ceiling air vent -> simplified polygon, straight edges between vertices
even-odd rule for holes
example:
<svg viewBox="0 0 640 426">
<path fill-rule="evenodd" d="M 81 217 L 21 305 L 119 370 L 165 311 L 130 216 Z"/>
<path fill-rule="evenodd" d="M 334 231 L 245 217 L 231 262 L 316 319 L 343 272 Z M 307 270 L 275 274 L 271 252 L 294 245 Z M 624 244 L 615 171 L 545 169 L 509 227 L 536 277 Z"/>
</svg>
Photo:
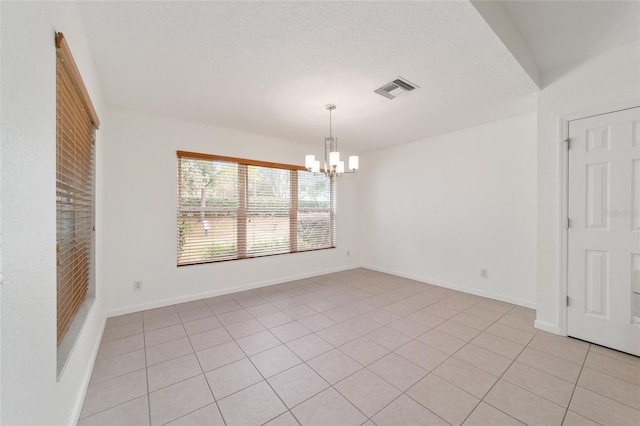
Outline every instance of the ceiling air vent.
<svg viewBox="0 0 640 426">
<path fill-rule="evenodd" d="M 386 84 L 374 91 L 375 92 L 389 99 L 393 99 L 397 97 L 403 96 L 407 94 L 417 88 L 420 87 L 412 83 L 401 77 L 398 78 L 389 83 Z"/>
</svg>

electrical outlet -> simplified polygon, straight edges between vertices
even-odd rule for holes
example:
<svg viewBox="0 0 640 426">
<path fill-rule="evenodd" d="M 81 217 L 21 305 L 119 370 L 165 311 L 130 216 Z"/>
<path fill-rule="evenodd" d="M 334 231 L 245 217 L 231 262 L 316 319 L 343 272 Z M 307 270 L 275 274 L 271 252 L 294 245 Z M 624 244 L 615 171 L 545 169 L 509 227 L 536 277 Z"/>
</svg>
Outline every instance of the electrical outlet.
<svg viewBox="0 0 640 426">
<path fill-rule="evenodd" d="M 350 257 L 350 252 L 348 249 L 346 253 L 347 257 Z"/>
<path fill-rule="evenodd" d="M 483 278 L 488 278 L 488 270 L 486 269 L 481 269 L 480 272 L 480 276 Z"/>
<path fill-rule="evenodd" d="M 142 281 L 134 281 L 134 283 L 133 287 L 134 291 L 141 291 L 142 289 Z"/>
</svg>

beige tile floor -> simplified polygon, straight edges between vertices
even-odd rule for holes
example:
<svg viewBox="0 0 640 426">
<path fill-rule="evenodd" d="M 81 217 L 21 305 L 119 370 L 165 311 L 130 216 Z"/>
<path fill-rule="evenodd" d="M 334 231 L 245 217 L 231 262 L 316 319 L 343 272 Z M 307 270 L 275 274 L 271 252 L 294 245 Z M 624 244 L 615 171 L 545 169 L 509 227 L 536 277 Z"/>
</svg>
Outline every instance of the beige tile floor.
<svg viewBox="0 0 640 426">
<path fill-rule="evenodd" d="M 108 319 L 81 415 L 80 425 L 110 424 L 115 425 L 363 425 L 590 425 L 595 424 L 640 425 L 640 359 L 578 340 L 556 336 L 533 328 L 533 310 L 364 269 L 358 269 L 116 317 Z"/>
</svg>

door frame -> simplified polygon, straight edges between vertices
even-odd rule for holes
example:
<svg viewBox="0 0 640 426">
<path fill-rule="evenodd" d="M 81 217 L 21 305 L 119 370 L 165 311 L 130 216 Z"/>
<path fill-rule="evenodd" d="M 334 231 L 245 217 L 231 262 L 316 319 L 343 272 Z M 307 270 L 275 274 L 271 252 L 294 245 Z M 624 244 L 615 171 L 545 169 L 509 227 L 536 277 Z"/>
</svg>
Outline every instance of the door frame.
<svg viewBox="0 0 640 426">
<path fill-rule="evenodd" d="M 564 226 L 568 217 L 569 205 L 569 154 L 568 145 L 566 141 L 569 136 L 569 126 L 572 121 L 613 113 L 630 109 L 640 107 L 640 99 L 619 103 L 606 107 L 599 107 L 577 113 L 567 114 L 560 117 L 560 139 L 559 143 L 560 157 L 560 197 L 558 222 L 560 225 L 560 239 L 559 262 L 560 266 L 559 275 L 560 288 L 559 295 L 559 323 L 558 330 L 561 335 L 568 336 L 568 307 L 566 303 L 566 299 L 568 295 L 568 273 L 569 265 L 568 252 L 569 248 L 568 241 L 568 229 Z"/>
</svg>

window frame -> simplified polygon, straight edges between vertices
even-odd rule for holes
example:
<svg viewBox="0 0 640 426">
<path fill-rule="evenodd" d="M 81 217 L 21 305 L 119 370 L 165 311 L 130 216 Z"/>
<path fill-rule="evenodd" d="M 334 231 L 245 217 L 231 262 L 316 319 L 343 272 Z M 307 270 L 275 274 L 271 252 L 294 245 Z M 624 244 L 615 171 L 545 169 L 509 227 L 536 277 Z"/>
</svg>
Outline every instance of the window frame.
<svg viewBox="0 0 640 426">
<path fill-rule="evenodd" d="M 100 122 L 87 90 L 63 33 L 59 32 L 55 34 L 56 60 L 56 278 L 57 296 L 56 301 L 58 362 L 60 371 L 61 360 L 66 361 L 66 356 L 60 356 L 68 351 L 77 335 L 72 330 L 78 327 L 77 323 L 83 321 L 83 307 L 88 298 L 92 296 L 95 279 L 95 208 L 96 186 L 95 167 L 96 161 L 95 134 Z"/>
<path fill-rule="evenodd" d="M 306 168 L 302 166 L 233 157 L 185 151 L 176 150 L 177 162 L 176 254 L 176 263 L 177 267 L 215 263 L 266 257 L 331 249 L 336 248 L 336 212 L 337 202 L 336 179 L 332 177 L 326 177 L 329 181 L 330 200 L 328 208 L 317 208 L 300 210 L 299 203 L 298 180 L 299 172 L 309 173 Z M 262 167 L 290 171 L 290 205 L 288 209 L 289 227 L 289 251 L 254 255 L 247 254 L 247 219 L 252 209 L 249 205 L 248 198 L 248 174 L 247 170 L 249 166 Z M 180 262 L 180 247 L 181 232 L 180 214 L 187 212 L 205 212 L 220 211 L 225 209 L 236 212 L 236 254 L 232 256 L 195 261 Z M 238 208 L 230 208 L 194 206 L 187 207 L 183 206 L 182 173 L 182 159 L 190 159 L 230 163 L 238 165 Z M 306 249 L 299 249 L 298 242 L 298 212 L 310 210 L 325 211 L 329 212 L 329 246 Z"/>
</svg>

